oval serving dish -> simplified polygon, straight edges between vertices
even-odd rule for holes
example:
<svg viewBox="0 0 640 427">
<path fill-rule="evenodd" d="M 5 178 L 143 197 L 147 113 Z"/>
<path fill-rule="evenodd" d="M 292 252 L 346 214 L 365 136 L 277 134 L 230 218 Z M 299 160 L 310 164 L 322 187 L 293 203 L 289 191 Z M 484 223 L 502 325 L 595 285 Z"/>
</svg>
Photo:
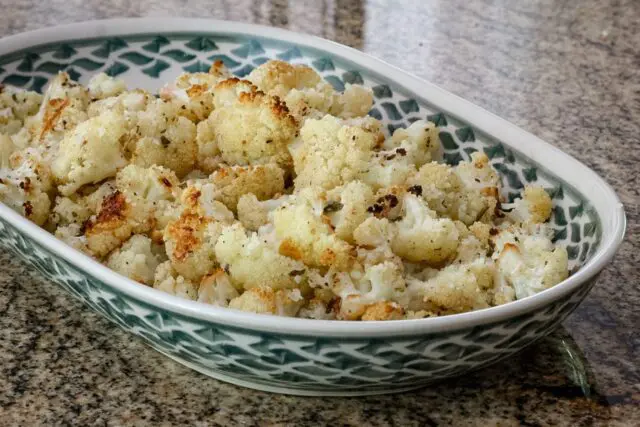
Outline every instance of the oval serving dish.
<svg viewBox="0 0 640 427">
<path fill-rule="evenodd" d="M 347 83 L 360 83 L 373 89 L 376 104 L 369 114 L 383 121 L 388 132 L 426 117 L 439 127 L 446 162 L 456 164 L 478 149 L 486 153 L 503 180 L 504 196 L 510 200 L 529 182 L 545 186 L 553 197 L 554 209 L 551 221 L 557 243 L 566 246 L 574 274 L 560 284 L 539 294 L 504 305 L 467 313 L 425 319 L 378 322 L 350 322 L 298 319 L 252 314 L 181 299 L 127 279 L 68 246 L 0 203 L 0 245 L 16 254 L 93 309 L 178 362 L 217 379 L 262 390 L 301 395 L 361 395 L 397 392 L 423 386 L 436 380 L 459 375 L 509 356 L 553 330 L 585 297 L 600 272 L 618 249 L 625 231 L 624 209 L 613 190 L 595 173 L 576 160 L 521 129 L 460 98 L 356 50 L 317 38 L 268 27 L 220 21 L 188 19 L 118 19 L 68 25 L 25 33 L 0 40 L 0 83 L 41 91 L 60 69 L 85 84 L 90 76 L 102 71 L 125 80 L 129 86 L 155 90 L 184 71 L 206 71 L 214 60 L 222 60 L 237 76 L 243 76 L 271 57 L 309 65 L 339 90 Z"/>
</svg>

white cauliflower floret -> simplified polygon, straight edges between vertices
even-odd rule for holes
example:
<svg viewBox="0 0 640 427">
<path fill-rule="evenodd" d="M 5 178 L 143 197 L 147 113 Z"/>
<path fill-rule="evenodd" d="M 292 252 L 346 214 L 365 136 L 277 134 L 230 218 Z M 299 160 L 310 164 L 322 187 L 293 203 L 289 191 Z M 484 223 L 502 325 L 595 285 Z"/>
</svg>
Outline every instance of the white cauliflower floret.
<svg viewBox="0 0 640 427">
<path fill-rule="evenodd" d="M 373 202 L 374 198 L 373 192 L 371 188 L 365 184 L 359 181 L 353 181 L 343 186 L 337 187 L 327 193 L 327 201 L 324 207 L 323 212 L 330 220 L 335 233 L 338 237 L 348 242 L 353 243 L 353 232 L 360 224 L 366 220 L 369 215 L 366 208 Z"/>
<path fill-rule="evenodd" d="M 153 288 L 158 289 L 173 295 L 190 300 L 196 300 L 198 297 L 198 291 L 197 286 L 182 276 L 177 274 L 175 270 L 173 269 L 170 261 L 166 261 L 160 264 L 159 264 L 155 271 L 154 278 Z"/>
<path fill-rule="evenodd" d="M 226 268 L 234 285 L 248 289 L 258 286 L 268 286 L 275 289 L 299 287 L 305 271 L 305 265 L 301 262 L 279 254 L 277 246 L 257 233 L 247 233 L 240 224 L 236 224 L 224 228 L 216 244 L 215 251 L 218 262 Z"/>
<path fill-rule="evenodd" d="M 88 105 L 87 112 L 89 117 L 94 117 L 106 111 L 112 111 L 122 114 L 128 122 L 130 128 L 135 119 L 137 113 L 144 110 L 148 104 L 156 99 L 153 95 L 148 92 L 141 89 L 134 89 L 136 90 L 126 91 L 119 94 L 119 95 L 93 101 Z"/>
<path fill-rule="evenodd" d="M 354 85 L 346 83 L 344 92 L 335 97 L 329 113 L 344 118 L 364 117 L 370 111 L 373 104 L 373 94 L 371 89 L 358 85 Z"/>
<path fill-rule="evenodd" d="M 256 231 L 262 226 L 267 224 L 270 220 L 271 215 L 275 210 L 283 205 L 289 200 L 290 196 L 285 195 L 278 198 L 261 201 L 253 194 L 249 193 L 240 197 L 237 206 L 237 211 L 238 219 L 246 229 Z"/>
<path fill-rule="evenodd" d="M 245 88 L 247 84 L 237 79 L 228 79 L 217 85 L 215 90 L 217 103 L 222 101 L 217 99 L 220 92 L 220 98 L 231 98 L 232 102 L 218 105 L 207 120 L 213 131 L 213 143 L 207 142 L 204 137 L 199 139 L 200 151 L 212 152 L 213 147 L 217 147 L 223 160 L 227 163 L 233 165 L 249 165 L 269 163 L 276 163 L 286 170 L 291 169 L 291 157 L 287 148 L 295 136 L 298 128 L 297 122 L 290 114 L 285 104 L 276 97 L 264 94 L 252 87 L 246 92 L 238 88 L 239 93 L 233 98 L 237 87 Z"/>
<path fill-rule="evenodd" d="M 180 178 L 192 170 L 196 163 L 198 151 L 196 140 L 196 125 L 188 119 L 178 115 L 177 107 L 173 104 L 160 100 L 155 100 L 149 103 L 144 110 L 137 113 L 132 125 L 133 132 L 127 145 L 131 153 L 131 162 L 138 165 L 147 167 L 155 164 L 172 169 Z"/>
<path fill-rule="evenodd" d="M 307 119 L 300 132 L 300 140 L 292 148 L 292 152 L 296 174 L 295 185 L 297 189 L 314 186 L 323 188 L 328 190 L 357 179 L 366 172 L 373 150 L 381 140 L 381 133 L 372 126 L 373 130 L 369 130 L 367 122 L 351 125 L 332 116 L 327 115 L 320 120 Z"/>
<path fill-rule="evenodd" d="M 148 237 L 141 235 L 134 235 L 119 248 L 112 252 L 109 256 L 106 262 L 107 266 L 117 272 L 137 282 L 149 285 L 153 285 L 155 270 L 162 261 L 162 255 L 161 248 L 153 243 Z"/>
<path fill-rule="evenodd" d="M 207 118 L 215 107 L 213 101 L 214 97 L 213 88 L 221 81 L 231 77 L 229 72 L 220 60 L 211 66 L 209 73 L 200 72 L 196 73 L 183 73 L 177 77 L 175 81 L 167 84 L 160 90 L 160 95 L 162 99 L 169 101 L 177 105 L 179 110 L 179 114 L 197 123 Z"/>
<path fill-rule="evenodd" d="M 295 316 L 305 301 L 298 289 L 280 289 L 276 290 L 267 286 L 261 286 L 252 288 L 246 291 L 239 296 L 230 301 L 229 308 L 255 313 L 270 314 L 291 317 Z"/>
<path fill-rule="evenodd" d="M 358 320 L 366 314 L 367 320 L 385 320 L 386 316 L 396 318 L 396 314 L 403 315 L 403 310 L 396 302 L 406 302 L 406 285 L 403 275 L 402 264 L 386 261 L 375 265 L 364 265 L 364 271 L 353 270 L 349 272 L 340 272 L 336 274 L 331 287 L 332 291 L 340 298 L 340 307 L 337 317 L 343 320 Z"/>
<path fill-rule="evenodd" d="M 458 246 L 458 231 L 452 220 L 444 218 L 437 218 L 436 213 L 429 209 L 418 197 L 408 193 L 403 200 L 403 216 L 401 220 L 393 223 L 394 229 L 391 245 L 394 253 L 412 262 L 422 262 L 436 266 L 445 262 L 455 254 Z"/>
<path fill-rule="evenodd" d="M 30 148 L 23 151 L 14 153 L 10 158 L 8 167 L 0 168 L 0 200 L 12 209 L 39 225 L 43 225 L 47 220 L 51 204 L 49 196 L 52 186 L 52 176 L 48 167 L 37 150 Z"/>
<path fill-rule="evenodd" d="M 126 83 L 122 80 L 111 77 L 104 73 L 99 73 L 91 78 L 87 86 L 91 100 L 99 100 L 117 96 L 126 91 Z"/>
<path fill-rule="evenodd" d="M 197 124 L 196 135 L 196 142 L 198 149 L 197 164 L 198 168 L 207 173 L 211 173 L 217 169 L 223 162 L 222 156 L 217 144 L 214 128 L 212 122 L 208 120 L 203 120 Z"/>
<path fill-rule="evenodd" d="M 275 164 L 264 164 L 266 165 L 221 167 L 214 172 L 207 180 L 215 186 L 215 193 L 214 198 L 225 204 L 231 211 L 235 212 L 239 199 L 245 194 L 250 193 L 257 197 L 258 200 L 268 200 L 275 196 L 284 192 L 284 172 L 280 167 Z"/>
<path fill-rule="evenodd" d="M 499 286 L 503 288 L 512 287 L 518 300 L 554 286 L 568 277 L 568 256 L 565 247 L 554 247 L 549 237 L 549 229 L 541 224 L 531 230 L 513 227 L 501 230 L 498 234 L 491 237 L 494 248 L 492 257 L 496 263 L 498 274 Z M 508 302 L 511 293 L 507 290 L 498 295 L 496 304 Z"/>
<path fill-rule="evenodd" d="M 97 182 L 115 175 L 118 170 L 126 165 L 119 140 L 125 132 L 123 116 L 107 112 L 81 123 L 72 131 L 66 134 L 59 147 L 57 155 L 52 164 L 52 171 L 55 177 L 60 183 L 59 191 L 64 195 L 71 194 L 86 184 Z"/>
<path fill-rule="evenodd" d="M 351 245 L 337 237 L 333 232 L 330 225 L 323 218 L 323 210 L 324 206 L 321 200 L 317 200 L 313 191 L 296 195 L 292 200 L 273 213 L 273 222 L 277 236 L 280 241 L 279 252 L 283 255 L 302 261 L 307 265 L 314 267 L 325 267 L 334 266 L 338 268 L 346 268 L 352 259 L 354 249 Z"/>
<path fill-rule="evenodd" d="M 481 152 L 475 152 L 471 154 L 471 162 L 460 162 L 454 169 L 464 186 L 469 189 L 484 190 L 500 187 L 500 179 L 497 173 L 490 164 L 487 155 Z"/>
<path fill-rule="evenodd" d="M 507 215 L 508 219 L 516 223 L 528 223 L 533 224 L 546 222 L 550 218 L 553 206 L 551 198 L 545 190 L 539 186 L 526 186 L 521 197 L 516 199 L 513 204 L 502 204 L 503 210 L 512 209 Z"/>
<path fill-rule="evenodd" d="M 82 224 L 99 210 L 102 205 L 104 198 L 115 192 L 116 188 L 114 180 L 109 180 L 92 188 L 86 186 L 81 194 L 76 193 L 68 197 L 64 196 L 57 196 L 50 216 L 49 221 L 59 227 L 71 224 Z"/>
<path fill-rule="evenodd" d="M 439 271 L 426 281 L 410 277 L 407 281 L 408 288 L 407 292 L 411 295 L 410 310 L 425 310 L 440 314 L 451 314 L 480 309 L 489 307 L 491 299 L 489 291 L 493 286 L 494 267 L 489 260 L 479 259 L 471 263 L 450 265 Z"/>
<path fill-rule="evenodd" d="M 201 302 L 218 306 L 227 307 L 231 300 L 239 296 L 238 290 L 233 286 L 229 277 L 224 271 L 225 270 L 219 268 L 212 273 L 204 277 L 201 281 L 198 290 L 198 301 Z"/>
<path fill-rule="evenodd" d="M 383 145 L 384 149 L 373 154 L 370 166 L 363 176 L 363 180 L 375 188 L 387 187 L 401 185 L 411 176 L 415 174 L 418 168 L 437 157 L 440 147 L 437 127 L 433 123 L 420 120 L 415 122 L 408 129 L 397 129 L 391 138 L 387 139 Z"/>
<path fill-rule="evenodd" d="M 43 96 L 35 92 L 23 90 L 8 86 L 0 85 L 0 134 L 12 135 L 18 133 L 23 126 L 26 120 L 37 113 Z"/>
<path fill-rule="evenodd" d="M 57 238 L 73 248 L 90 256 L 94 255 L 89 249 L 87 245 L 87 239 L 82 232 L 82 225 L 75 223 L 57 227 L 54 234 L 56 238 Z"/>
</svg>

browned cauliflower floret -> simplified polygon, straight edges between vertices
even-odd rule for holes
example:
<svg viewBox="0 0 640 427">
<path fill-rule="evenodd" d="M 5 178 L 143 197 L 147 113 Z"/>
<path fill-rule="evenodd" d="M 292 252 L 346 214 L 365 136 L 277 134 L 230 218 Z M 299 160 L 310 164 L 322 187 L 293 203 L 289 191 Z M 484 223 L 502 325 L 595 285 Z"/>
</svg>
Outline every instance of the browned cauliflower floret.
<svg viewBox="0 0 640 427">
<path fill-rule="evenodd" d="M 92 215 L 98 212 L 103 202 L 104 198 L 116 191 L 115 180 L 109 180 L 101 184 L 94 186 L 94 189 L 87 186 L 82 189 L 86 191 L 85 195 L 77 193 L 69 196 L 60 196 L 56 197 L 55 202 L 49 221 L 59 227 L 71 224 L 83 224 Z"/>
<path fill-rule="evenodd" d="M 239 200 L 244 194 L 250 193 L 257 197 L 259 201 L 270 199 L 284 191 L 284 172 L 280 167 L 275 164 L 267 164 L 263 165 L 220 167 L 208 179 L 215 187 L 215 193 L 214 198 L 225 204 L 231 211 L 236 212 L 236 208 Z"/>
<path fill-rule="evenodd" d="M 234 216 L 224 205 L 213 198 L 211 184 L 200 185 L 200 183 L 195 183 L 184 190 L 181 196 L 183 211 L 178 220 L 170 221 L 164 231 L 164 238 L 166 251 L 174 269 L 181 275 L 190 280 L 197 281 L 214 270 L 218 264 L 215 255 L 215 246 L 224 226 L 234 222 Z"/>
<path fill-rule="evenodd" d="M 85 224 L 88 247 L 98 256 L 102 256 L 116 248 L 133 234 L 146 233 L 154 230 L 161 230 L 168 220 L 165 216 L 178 195 L 178 181 L 173 171 L 157 166 L 145 169 L 135 165 L 129 165 L 117 174 L 116 181 L 116 191 L 103 199 L 102 204 L 97 214 L 91 217 Z"/>
<path fill-rule="evenodd" d="M 106 265 L 115 271 L 137 282 L 149 285 L 153 285 L 155 271 L 158 266 L 163 260 L 164 255 L 162 249 L 159 245 L 155 245 L 148 237 L 141 235 L 134 235 L 119 248 L 112 252 L 107 259 Z"/>
<path fill-rule="evenodd" d="M 37 114 L 29 119 L 25 124 L 29 130 L 34 143 L 41 146 L 55 154 L 57 150 L 57 145 L 65 135 L 69 131 L 88 118 L 86 111 L 90 100 L 87 89 L 70 79 L 67 73 L 61 72 L 50 83 L 43 97 L 42 103 Z"/>
<path fill-rule="evenodd" d="M 371 118 L 357 122 L 345 122 L 328 115 L 320 120 L 311 119 L 306 121 L 300 132 L 300 139 L 292 148 L 292 152 L 296 174 L 295 185 L 297 189 L 308 187 L 320 187 L 328 190 L 357 179 L 366 172 L 372 155 L 372 150 L 381 142 L 381 135 L 375 119 Z"/>
<path fill-rule="evenodd" d="M 233 286 L 229 277 L 220 267 L 212 273 L 202 278 L 198 290 L 198 301 L 201 302 L 218 306 L 227 307 L 231 300 L 239 296 L 237 289 Z"/>
<path fill-rule="evenodd" d="M 64 138 L 60 143 L 57 154 L 52 164 L 52 171 L 55 177 L 60 184 L 59 191 L 65 196 L 73 193 L 85 184 L 96 183 L 106 178 L 114 176 L 118 170 L 126 165 L 119 140 L 125 133 L 123 116 L 114 113 L 106 112 L 98 116 L 87 120 L 81 123 L 74 129 L 66 134 Z"/>
<path fill-rule="evenodd" d="M 0 200 L 12 209 L 39 225 L 43 225 L 47 221 L 51 205 L 49 194 L 52 188 L 52 177 L 49 168 L 43 160 L 37 149 L 29 148 L 24 151 L 13 153 L 8 162 L 8 167 L 0 167 Z"/>
<path fill-rule="evenodd" d="M 117 96 L 126 91 L 126 85 L 124 81 L 111 77 L 104 73 L 99 73 L 91 78 L 87 86 L 90 99 L 93 101 Z"/>
<path fill-rule="evenodd" d="M 176 296 L 191 300 L 196 300 L 198 297 L 198 287 L 191 282 L 180 275 L 173 269 L 170 261 L 165 261 L 157 266 L 154 276 L 153 288 L 163 291 Z"/>
<path fill-rule="evenodd" d="M 196 140 L 196 125 L 188 119 L 179 115 L 176 105 L 160 100 L 154 100 L 148 104 L 145 110 L 138 112 L 134 121 L 135 126 L 127 146 L 131 153 L 131 163 L 146 167 L 154 165 L 159 165 L 172 169 L 180 178 L 190 172 L 195 167 L 198 151 Z"/>
<path fill-rule="evenodd" d="M 365 310 L 361 318 L 364 321 L 376 321 L 397 320 L 402 320 L 405 316 L 405 311 L 402 306 L 394 302 L 388 301 L 380 301 L 368 306 Z"/>
<path fill-rule="evenodd" d="M 203 138 L 199 138 L 200 152 L 215 152 L 212 147 L 217 147 L 223 160 L 230 165 L 249 165 L 269 163 L 276 163 L 286 170 L 291 169 L 291 157 L 287 148 L 297 133 L 298 125 L 295 119 L 290 115 L 286 105 L 274 96 L 267 95 L 250 86 L 249 91 L 243 91 L 247 84 L 237 79 L 228 79 L 216 86 L 216 103 L 220 102 L 207 120 L 213 132 L 213 143 L 208 142 Z M 218 100 L 219 93 L 222 99 Z"/>
<path fill-rule="evenodd" d="M 512 209 L 507 215 L 508 219 L 516 223 L 524 223 L 531 224 L 544 223 L 550 218 L 553 206 L 551 198 L 545 190 L 539 186 L 526 186 L 521 197 L 516 199 L 513 204 L 502 204 L 502 209 Z"/>
<path fill-rule="evenodd" d="M 295 65 L 276 60 L 271 60 L 259 66 L 249 74 L 248 79 L 261 90 L 271 95 L 275 95 L 284 100 L 291 111 L 299 120 L 314 113 L 320 117 L 326 113 L 345 118 L 365 116 L 371 108 L 373 101 L 373 96 L 370 89 L 359 86 L 347 84 L 344 93 L 337 93 L 332 86 L 310 67 L 300 64 Z"/>
<path fill-rule="evenodd" d="M 256 313 L 269 314 L 292 317 L 295 316 L 305 301 L 303 297 L 298 289 L 280 289 L 276 290 L 267 286 L 261 286 L 252 288 L 246 291 L 239 296 L 230 301 L 229 308 Z"/>
<path fill-rule="evenodd" d="M 195 73 L 183 73 L 177 77 L 175 81 L 167 84 L 160 90 L 160 97 L 177 105 L 179 114 L 197 123 L 207 118 L 213 110 L 214 88 L 219 82 L 230 77 L 230 73 L 221 61 L 217 61 L 212 66 L 208 73 L 201 72 Z"/>
<path fill-rule="evenodd" d="M 305 272 L 305 265 L 299 261 L 279 254 L 277 245 L 273 238 L 255 233 L 247 233 L 240 224 L 236 224 L 224 228 L 216 244 L 215 251 L 218 262 L 226 268 L 234 285 L 247 289 L 258 286 L 268 286 L 275 289 L 299 287 Z"/>
<path fill-rule="evenodd" d="M 328 267 L 333 266 L 339 269 L 346 268 L 350 263 L 354 254 L 354 248 L 348 243 L 340 239 L 333 231 L 329 221 L 324 219 L 324 204 L 313 191 L 306 191 L 299 194 L 273 213 L 273 221 L 277 237 L 280 241 L 279 251 L 283 255 L 302 261 L 307 265 L 314 267 Z"/>
<path fill-rule="evenodd" d="M 84 253 L 89 256 L 94 256 L 87 246 L 87 238 L 83 234 L 82 225 L 75 223 L 57 227 L 54 233 L 55 237 L 59 239 L 68 245 L 77 250 Z"/>
<path fill-rule="evenodd" d="M 0 134 L 12 135 L 18 133 L 25 123 L 25 120 L 37 113 L 43 96 L 35 92 L 23 90 L 8 86 L 0 85 Z"/>
</svg>

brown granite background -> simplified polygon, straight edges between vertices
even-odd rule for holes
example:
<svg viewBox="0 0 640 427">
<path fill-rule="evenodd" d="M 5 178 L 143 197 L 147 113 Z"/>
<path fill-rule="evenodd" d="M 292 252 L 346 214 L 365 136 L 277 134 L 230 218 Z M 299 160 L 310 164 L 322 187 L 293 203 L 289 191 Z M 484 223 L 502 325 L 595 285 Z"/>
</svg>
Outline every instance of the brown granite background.
<svg viewBox="0 0 640 427">
<path fill-rule="evenodd" d="M 640 0 L 532 0 L 525 2 L 502 0 L 369 1 L 349 0 L 278 1 L 108 0 L 0 0 L 0 36 L 80 20 L 128 16 L 182 16 L 209 17 L 266 24 L 319 35 L 360 49 L 429 80 L 492 111 L 562 148 L 600 173 L 613 185 L 626 207 L 629 222 L 626 241 L 583 305 L 551 336 L 513 358 L 475 374 L 412 393 L 368 398 L 303 398 L 267 394 L 222 383 L 186 369 L 150 349 L 84 307 L 6 254 L 0 254 L 0 425 L 126 425 L 361 426 L 510 425 L 640 426 L 640 204 Z"/>
</svg>

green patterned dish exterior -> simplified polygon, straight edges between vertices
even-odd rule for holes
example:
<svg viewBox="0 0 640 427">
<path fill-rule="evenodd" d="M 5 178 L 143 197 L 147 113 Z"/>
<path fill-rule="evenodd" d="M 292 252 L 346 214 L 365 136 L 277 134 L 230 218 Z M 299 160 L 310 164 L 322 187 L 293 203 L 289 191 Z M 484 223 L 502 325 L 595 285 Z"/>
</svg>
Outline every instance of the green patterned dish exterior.
<svg viewBox="0 0 640 427">
<path fill-rule="evenodd" d="M 458 375 L 502 359 L 550 332 L 580 303 L 592 285 L 597 271 L 574 288 L 559 292 L 543 304 L 530 304 L 517 310 L 502 310 L 499 315 L 471 318 L 479 312 L 456 316 L 463 320 L 446 326 L 446 318 L 399 321 L 394 333 L 383 332 L 392 326 L 376 329 L 371 325 L 352 326 L 357 333 L 349 334 L 347 325 L 332 327 L 331 322 L 294 319 L 270 319 L 270 327 L 261 326 L 263 315 L 250 315 L 180 300 L 122 278 L 87 259 L 80 266 L 75 260 L 85 257 L 77 252 L 62 256 L 32 225 L 0 206 L 0 244 L 29 262 L 38 271 L 95 310 L 170 357 L 207 375 L 234 383 L 265 390 L 308 395 L 356 395 L 394 392 L 419 387 L 436 380 Z M 556 243 L 567 247 L 571 270 L 578 270 L 603 249 L 603 222 L 597 208 L 571 184 L 533 160 L 507 140 L 500 140 L 466 123 L 465 118 L 441 110 L 432 100 L 416 95 L 395 80 L 352 59 L 361 54 L 314 38 L 314 45 L 327 44 L 327 50 L 302 43 L 290 33 L 263 28 L 242 24 L 243 31 L 226 31 L 235 24 L 194 20 L 196 26 L 184 24 L 181 31 L 153 32 L 153 20 L 121 20 L 103 21 L 112 34 L 89 36 L 82 24 L 66 27 L 66 34 L 78 34 L 55 42 L 36 33 L 30 44 L 0 49 L 0 82 L 40 92 L 57 72 L 64 71 L 84 83 L 99 71 L 124 79 L 129 86 L 155 90 L 182 72 L 207 71 L 212 62 L 220 59 L 240 78 L 272 57 L 310 65 L 339 91 L 349 82 L 372 87 L 376 102 L 369 114 L 384 122 L 388 134 L 419 119 L 429 119 L 439 127 L 445 161 L 454 165 L 476 151 L 484 151 L 502 178 L 505 198 L 513 200 L 528 183 L 543 185 L 553 198 L 554 208 L 551 223 Z M 298 322 L 293 330 L 276 322 Z M 336 55 L 337 48 L 353 55 Z"/>
</svg>

